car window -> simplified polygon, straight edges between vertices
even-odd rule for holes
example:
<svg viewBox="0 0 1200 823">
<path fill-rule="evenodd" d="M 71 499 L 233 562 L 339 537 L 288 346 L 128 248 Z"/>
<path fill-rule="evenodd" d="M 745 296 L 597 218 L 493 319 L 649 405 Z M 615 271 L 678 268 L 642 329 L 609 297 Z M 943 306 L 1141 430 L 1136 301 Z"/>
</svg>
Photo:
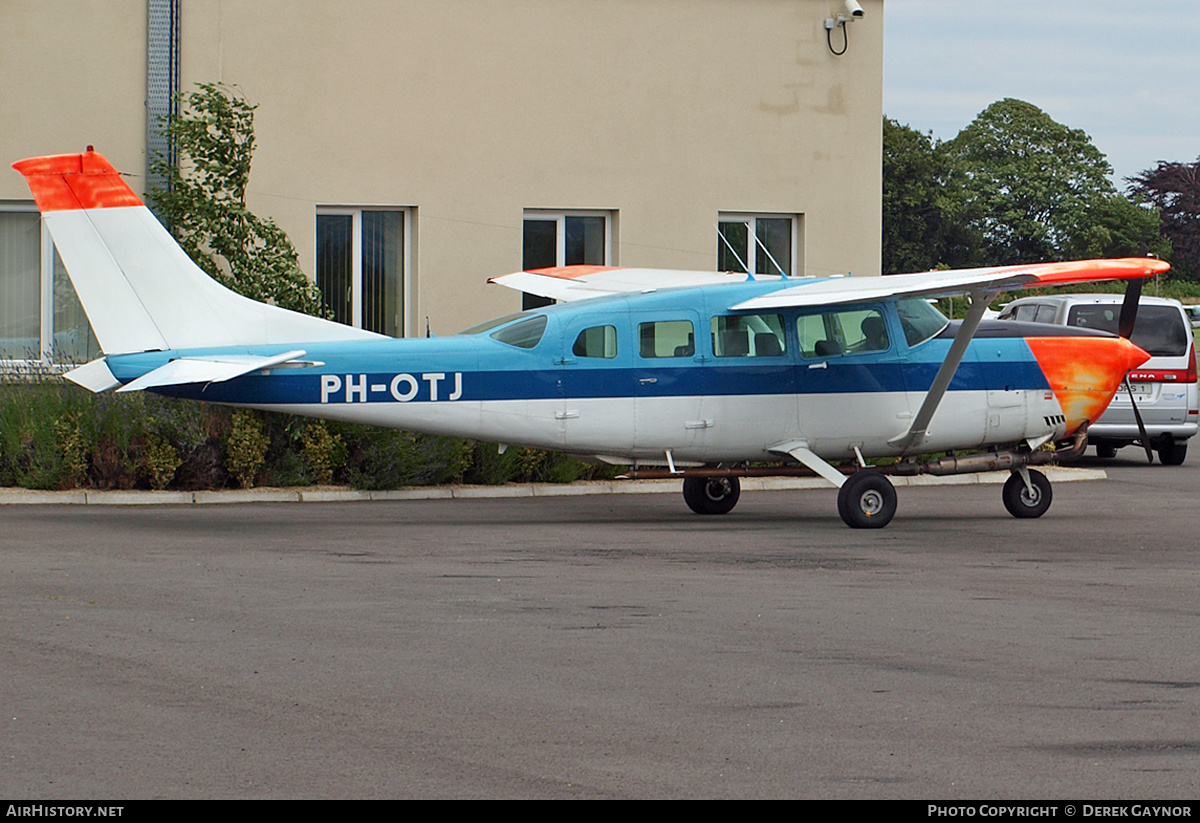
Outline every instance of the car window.
<svg viewBox="0 0 1200 823">
<path fill-rule="evenodd" d="M 1181 356 L 1187 352 L 1187 331 L 1181 314 L 1175 306 L 1152 305 L 1140 305 L 1131 341 L 1153 356 Z M 1117 333 L 1121 306 L 1115 304 L 1093 304 L 1072 306 L 1068 314 L 1068 325 Z"/>
<path fill-rule="evenodd" d="M 1038 304 L 1023 304 L 1016 307 L 1008 319 L 1011 319 L 1022 322 L 1034 322 L 1038 308 Z"/>
<path fill-rule="evenodd" d="M 1038 305 L 1033 320 L 1039 323 L 1055 323 L 1057 313 L 1055 305 Z"/>
</svg>

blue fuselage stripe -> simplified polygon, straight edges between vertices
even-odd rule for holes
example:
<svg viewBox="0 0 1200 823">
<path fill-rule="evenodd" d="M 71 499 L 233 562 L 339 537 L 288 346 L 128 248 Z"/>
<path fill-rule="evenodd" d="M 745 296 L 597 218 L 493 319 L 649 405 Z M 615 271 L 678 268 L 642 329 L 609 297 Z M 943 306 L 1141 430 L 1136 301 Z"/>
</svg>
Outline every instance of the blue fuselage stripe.
<svg viewBox="0 0 1200 823">
<path fill-rule="evenodd" d="M 437 371 L 334 373 L 338 384 L 322 383 L 329 370 L 287 370 L 264 376 L 255 374 L 222 383 L 174 386 L 155 389 L 167 395 L 212 402 L 268 404 L 332 404 L 350 402 L 430 402 L 436 389 L 438 402 L 450 399 L 457 383 L 462 389 L 456 400 L 477 401 L 643 397 L 858 393 L 927 391 L 938 369 L 937 363 L 831 364 L 813 371 L 804 366 L 762 366 L 646 368 L 580 368 L 513 371 L 459 372 Z M 1004 361 L 988 364 L 962 363 L 951 384 L 950 391 L 998 389 L 1045 389 L 1049 386 L 1036 362 Z M 408 375 L 412 378 L 392 387 L 397 374 Z"/>
</svg>

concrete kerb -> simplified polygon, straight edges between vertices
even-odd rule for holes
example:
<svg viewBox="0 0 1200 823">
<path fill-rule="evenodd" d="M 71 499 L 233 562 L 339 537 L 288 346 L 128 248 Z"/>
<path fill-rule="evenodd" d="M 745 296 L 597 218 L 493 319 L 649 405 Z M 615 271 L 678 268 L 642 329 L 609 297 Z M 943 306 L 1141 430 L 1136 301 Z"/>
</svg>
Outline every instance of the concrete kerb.
<svg viewBox="0 0 1200 823">
<path fill-rule="evenodd" d="M 166 491 L 100 491 L 90 490 L 44 491 L 13 488 L 0 489 L 0 505 L 204 505 L 246 503 L 265 503 L 373 502 L 377 501 L 582 496 L 586 495 L 680 493 L 680 483 L 677 479 L 633 481 L 583 481 L 567 484 L 514 484 L 499 486 L 441 486 L 369 491 L 333 487 L 273 488 L 186 492 Z M 1005 482 L 1010 473 L 1000 471 L 938 477 L 929 475 L 891 478 L 896 487 L 954 485 L 996 484 Z M 742 478 L 742 492 L 830 489 L 829 484 L 818 478 L 796 477 Z M 1068 467 L 1045 467 L 1041 469 L 1053 482 L 1076 482 L 1108 479 L 1105 470 Z"/>
</svg>

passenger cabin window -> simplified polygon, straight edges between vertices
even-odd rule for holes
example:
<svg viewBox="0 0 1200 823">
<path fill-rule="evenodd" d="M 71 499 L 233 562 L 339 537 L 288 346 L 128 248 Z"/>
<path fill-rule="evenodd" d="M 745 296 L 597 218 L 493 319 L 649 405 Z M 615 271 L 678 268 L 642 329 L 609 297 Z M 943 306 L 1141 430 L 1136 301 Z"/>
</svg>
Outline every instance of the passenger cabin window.
<svg viewBox="0 0 1200 823">
<path fill-rule="evenodd" d="M 541 341 L 548 320 L 545 315 L 538 315 L 527 320 L 506 326 L 491 334 L 492 338 L 500 342 L 520 348 L 527 349 L 532 349 Z"/>
<path fill-rule="evenodd" d="M 802 357 L 811 359 L 888 350 L 890 345 L 883 316 L 877 309 L 834 312 L 816 315 L 805 315 L 798 318 L 797 323 Z"/>
<path fill-rule="evenodd" d="M 757 357 L 782 356 L 786 350 L 784 323 L 782 315 L 766 315 L 713 316 L 711 323 L 712 345 L 716 357 Z"/>
<path fill-rule="evenodd" d="M 642 323 L 638 326 L 640 355 L 645 358 L 662 358 L 691 357 L 695 354 L 694 329 L 692 322 L 688 320 L 673 320 Z"/>
<path fill-rule="evenodd" d="M 578 335 L 572 348 L 572 352 L 575 356 L 583 358 L 596 358 L 611 359 L 616 357 L 617 353 L 616 327 L 609 325 L 586 328 Z"/>
</svg>

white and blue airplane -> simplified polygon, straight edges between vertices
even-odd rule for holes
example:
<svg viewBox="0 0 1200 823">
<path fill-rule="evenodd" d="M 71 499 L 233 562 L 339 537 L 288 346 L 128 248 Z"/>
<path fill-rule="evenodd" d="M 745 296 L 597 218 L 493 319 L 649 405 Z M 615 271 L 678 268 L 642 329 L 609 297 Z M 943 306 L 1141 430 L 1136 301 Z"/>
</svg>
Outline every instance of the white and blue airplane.
<svg viewBox="0 0 1200 823">
<path fill-rule="evenodd" d="M 555 450 L 633 466 L 630 477 L 678 476 L 689 508 L 704 514 L 728 513 L 739 499 L 739 476 L 812 472 L 838 487 L 838 513 L 851 527 L 884 527 L 897 509 L 891 474 L 1011 471 L 1002 499 L 1014 517 L 1039 517 L 1050 506 L 1051 485 L 1035 467 L 1080 455 L 1089 423 L 1101 416 L 1126 374 L 1149 356 L 1122 336 L 1065 327 L 982 320 L 987 304 L 1004 290 L 1108 279 L 1141 280 L 1170 267 L 1153 259 L 1081 261 L 861 278 L 749 277 L 743 274 L 579 266 L 514 273 L 490 281 L 558 301 L 557 305 L 502 317 L 446 338 L 395 339 L 246 299 L 216 283 L 193 263 L 107 160 L 90 149 L 82 154 L 33 158 L 13 164 L 25 176 L 105 355 L 65 375 L 93 392 L 149 390 L 176 397 Z M 949 322 L 928 299 L 966 294 L 972 302 L 963 321 Z M 897 458 L 886 468 L 868 465 L 868 458 Z M 749 466 L 762 460 L 786 464 L 775 470 Z M 952 456 L 924 461 L 918 457 L 939 451 Z"/>
</svg>

